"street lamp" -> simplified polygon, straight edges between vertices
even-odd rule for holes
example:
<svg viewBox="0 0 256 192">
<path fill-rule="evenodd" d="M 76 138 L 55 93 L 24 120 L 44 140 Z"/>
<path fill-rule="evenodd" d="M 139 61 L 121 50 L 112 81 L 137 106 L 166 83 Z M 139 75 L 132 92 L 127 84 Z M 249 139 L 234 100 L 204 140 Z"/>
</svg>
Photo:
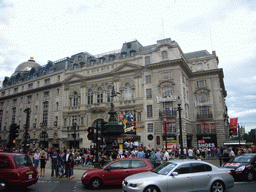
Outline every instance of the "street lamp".
<svg viewBox="0 0 256 192">
<path fill-rule="evenodd" d="M 76 144 L 75 146 L 76 138 L 76 120 L 75 118 L 73 122 L 74 134 L 74 150 L 76 146 Z"/>
<path fill-rule="evenodd" d="M 179 95 L 177 101 L 178 106 L 179 116 L 180 131 L 180 148 L 181 152 L 180 155 L 180 159 L 184 159 L 183 143 L 182 132 L 181 116 L 181 109 L 182 111 L 181 105 L 181 101 Z"/>
<path fill-rule="evenodd" d="M 24 145 L 24 149 L 23 150 L 26 155 L 27 153 L 27 138 L 28 134 L 29 122 L 29 117 L 31 112 L 30 108 L 30 104 L 28 102 L 27 108 L 23 111 L 27 114 L 26 117 L 26 121 L 25 132 Z"/>
<path fill-rule="evenodd" d="M 165 145 L 167 151 L 167 130 L 166 119 L 164 115 L 163 118 L 163 127 L 165 135 Z"/>
</svg>

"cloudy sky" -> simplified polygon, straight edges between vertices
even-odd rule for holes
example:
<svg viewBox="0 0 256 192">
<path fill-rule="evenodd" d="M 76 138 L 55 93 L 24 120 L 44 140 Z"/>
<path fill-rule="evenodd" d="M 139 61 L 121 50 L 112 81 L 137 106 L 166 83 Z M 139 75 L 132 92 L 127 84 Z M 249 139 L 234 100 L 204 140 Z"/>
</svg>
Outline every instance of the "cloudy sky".
<svg viewBox="0 0 256 192">
<path fill-rule="evenodd" d="M 17 66 L 21 63 L 28 60 L 30 56 L 34 56 L 36 62 L 42 65 L 46 64 L 48 60 L 54 61 L 81 52 L 86 51 L 94 55 L 114 50 L 120 49 L 123 43 L 136 39 L 144 46 L 154 44 L 160 39 L 169 38 L 178 42 L 184 53 L 207 49 L 210 53 L 215 50 L 219 58 L 219 67 L 224 69 L 224 79 L 227 92 L 226 102 L 228 107 L 229 118 L 238 117 L 239 124 L 246 127 L 246 131 L 256 127 L 256 4 L 255 0 L 160 0 L 80 0 L 51 0 L 0 0 L 0 81 L 6 76 L 11 76 Z"/>
</svg>

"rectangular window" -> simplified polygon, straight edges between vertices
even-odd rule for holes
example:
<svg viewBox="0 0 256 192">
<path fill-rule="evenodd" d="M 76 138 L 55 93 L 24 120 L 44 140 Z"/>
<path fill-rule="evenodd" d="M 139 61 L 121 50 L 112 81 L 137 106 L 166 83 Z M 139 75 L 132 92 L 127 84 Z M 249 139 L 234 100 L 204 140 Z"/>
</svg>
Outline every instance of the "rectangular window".
<svg viewBox="0 0 256 192">
<path fill-rule="evenodd" d="M 15 107 L 13 108 L 12 109 L 12 124 L 16 123 L 15 122 L 16 111 L 16 107 Z"/>
<path fill-rule="evenodd" d="M 201 81 L 197 81 L 197 87 L 206 87 L 206 80 L 199 80 Z"/>
<path fill-rule="evenodd" d="M 2 129 L 2 122 L 3 114 L 3 110 L 1 110 L 0 113 L 0 132 Z"/>
<path fill-rule="evenodd" d="M 162 59 L 167 59 L 168 58 L 168 54 L 167 51 L 163 51 L 162 54 Z"/>
<path fill-rule="evenodd" d="M 60 75 L 58 75 L 58 81 L 60 81 Z"/>
<path fill-rule="evenodd" d="M 147 117 L 153 117 L 152 110 L 152 105 L 147 105 Z"/>
<path fill-rule="evenodd" d="M 33 83 L 29 83 L 31 84 L 28 84 L 28 88 L 33 88 Z"/>
<path fill-rule="evenodd" d="M 32 95 L 28 95 L 27 98 L 29 102 L 32 98 Z"/>
<path fill-rule="evenodd" d="M 49 96 L 49 91 L 45 91 L 47 92 L 44 92 L 44 96 L 46 97 Z"/>
<path fill-rule="evenodd" d="M 146 66 L 148 64 L 150 64 L 150 58 L 151 57 L 147 56 L 145 58 L 145 62 Z"/>
<path fill-rule="evenodd" d="M 57 89 L 57 94 L 59 94 L 59 89 Z"/>
<path fill-rule="evenodd" d="M 210 123 L 210 132 L 212 133 L 216 133 L 216 127 L 215 123 Z"/>
<path fill-rule="evenodd" d="M 43 122 L 45 126 L 47 126 L 48 118 L 48 105 L 49 107 L 48 101 L 44 101 L 46 102 L 43 102 Z"/>
<path fill-rule="evenodd" d="M 50 78 L 46 79 L 45 80 L 45 84 L 49 84 L 50 82 Z"/>
<path fill-rule="evenodd" d="M 22 86 L 22 92 L 24 90 L 24 86 Z"/>
<path fill-rule="evenodd" d="M 151 75 L 147 75 L 146 78 L 146 83 L 149 84 L 151 83 Z"/>
<path fill-rule="evenodd" d="M 59 108 L 59 104 L 60 103 L 56 102 L 56 107 L 57 111 Z"/>
<path fill-rule="evenodd" d="M 2 91 L 2 96 L 6 95 L 5 94 L 5 91 Z"/>
<path fill-rule="evenodd" d="M 171 79 L 171 72 L 163 72 L 162 75 L 162 79 L 165 80 Z"/>
<path fill-rule="evenodd" d="M 150 89 L 146 89 L 146 97 L 147 99 L 151 99 L 152 97 L 152 90 Z"/>
<path fill-rule="evenodd" d="M 202 63 L 198 63 L 197 66 L 197 70 L 203 70 L 203 64 Z"/>
<path fill-rule="evenodd" d="M 16 105 L 17 103 L 17 99 L 13 99 L 13 105 Z"/>
<path fill-rule="evenodd" d="M 14 88 L 14 93 L 17 93 L 18 92 L 18 88 Z"/>
<path fill-rule="evenodd" d="M 197 133 L 199 134 L 202 133 L 202 129 L 201 124 L 196 124 Z"/>
<path fill-rule="evenodd" d="M 149 123 L 147 124 L 148 128 L 148 132 L 153 132 L 153 123 Z"/>
</svg>

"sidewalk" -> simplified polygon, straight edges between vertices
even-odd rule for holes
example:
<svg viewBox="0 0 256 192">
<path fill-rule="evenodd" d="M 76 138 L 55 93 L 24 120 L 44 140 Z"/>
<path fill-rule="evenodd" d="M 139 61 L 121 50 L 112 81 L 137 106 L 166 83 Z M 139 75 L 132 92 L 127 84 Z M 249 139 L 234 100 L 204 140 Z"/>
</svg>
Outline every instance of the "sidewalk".
<svg viewBox="0 0 256 192">
<path fill-rule="evenodd" d="M 83 173 L 87 170 L 94 168 L 92 165 L 85 167 L 84 167 L 81 165 L 76 165 L 74 168 L 74 179 L 71 180 L 80 181 Z M 62 178 L 57 178 L 56 179 L 55 174 L 53 179 L 51 179 L 51 168 L 50 161 L 47 161 L 45 171 L 45 175 L 44 177 L 39 177 L 39 181 L 42 180 L 54 180 L 52 181 L 61 180 L 70 180 L 67 178 L 65 178 L 65 176 Z M 38 171 L 38 175 L 40 176 L 40 166 L 39 164 Z"/>
<path fill-rule="evenodd" d="M 81 181 L 82 174 L 87 170 L 95 168 L 91 165 L 86 167 L 84 167 L 81 165 L 76 165 L 74 168 L 74 174 L 75 178 L 71 180 L 80 181 Z M 54 181 L 61 180 L 68 180 L 68 178 L 65 178 L 65 175 L 63 178 L 59 178 L 53 177 L 55 178 L 51 179 L 51 170 L 50 161 L 47 161 L 45 171 L 45 176 L 39 178 L 39 181 L 50 180 Z M 219 159 L 215 158 L 211 159 L 207 159 L 201 159 L 201 161 L 205 161 L 214 165 L 218 167 L 220 167 L 220 164 Z M 39 177 L 40 175 L 40 167 L 39 165 L 38 172 Z"/>
</svg>

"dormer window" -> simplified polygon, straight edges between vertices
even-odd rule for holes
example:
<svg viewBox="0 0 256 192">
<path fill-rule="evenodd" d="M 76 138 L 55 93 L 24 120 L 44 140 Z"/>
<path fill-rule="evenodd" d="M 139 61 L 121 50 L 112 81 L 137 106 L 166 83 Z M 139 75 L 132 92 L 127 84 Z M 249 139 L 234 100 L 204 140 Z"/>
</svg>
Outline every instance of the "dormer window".
<svg viewBox="0 0 256 192">
<path fill-rule="evenodd" d="M 127 43 L 127 49 L 130 49 L 132 45 L 131 43 Z"/>
<path fill-rule="evenodd" d="M 90 61 L 90 65 L 93 66 L 96 62 L 97 61 L 93 59 L 91 60 Z"/>
<path fill-rule="evenodd" d="M 74 64 L 73 67 L 73 69 L 78 69 L 78 64 Z"/>
<path fill-rule="evenodd" d="M 114 61 L 115 57 L 114 55 L 110 55 L 109 57 L 109 61 Z"/>
<path fill-rule="evenodd" d="M 105 59 L 104 57 L 101 57 L 99 60 L 100 63 L 104 63 Z"/>
<path fill-rule="evenodd" d="M 122 60 L 123 59 L 126 58 L 127 54 L 126 52 L 122 52 L 121 55 Z"/>
<path fill-rule="evenodd" d="M 135 50 L 131 50 L 130 53 L 131 58 L 133 56 L 135 56 L 136 52 Z"/>
</svg>

